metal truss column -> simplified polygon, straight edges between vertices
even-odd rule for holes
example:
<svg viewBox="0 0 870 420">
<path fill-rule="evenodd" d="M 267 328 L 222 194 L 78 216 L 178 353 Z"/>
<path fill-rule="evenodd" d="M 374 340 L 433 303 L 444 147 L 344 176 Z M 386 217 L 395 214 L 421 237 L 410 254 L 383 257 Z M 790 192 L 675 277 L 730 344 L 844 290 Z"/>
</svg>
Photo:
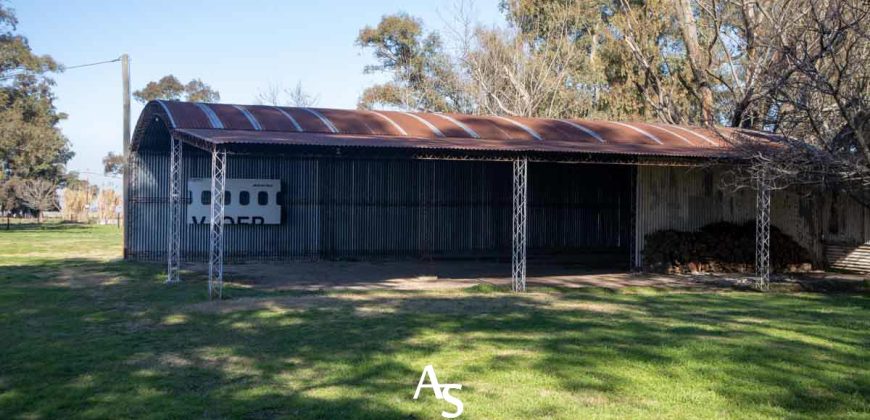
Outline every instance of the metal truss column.
<svg viewBox="0 0 870 420">
<path fill-rule="evenodd" d="M 211 197 L 209 251 L 209 273 L 208 290 L 210 299 L 222 298 L 223 274 L 223 237 L 224 215 L 224 199 L 226 176 L 226 152 L 215 146 L 212 150 L 211 181 Z"/>
<path fill-rule="evenodd" d="M 182 189 L 181 185 L 182 175 L 182 141 L 175 136 L 171 136 L 170 158 L 169 193 L 169 236 L 168 257 L 167 278 L 166 283 L 175 283 L 180 281 L 181 249 L 181 229 L 182 225 L 181 206 L 181 201 Z"/>
<path fill-rule="evenodd" d="M 766 168 L 760 168 L 757 172 L 757 193 L 756 242 L 756 260 L 755 260 L 757 280 L 756 281 L 756 287 L 763 291 L 769 289 L 770 272 L 770 227 L 771 205 L 771 189 L 769 177 Z"/>
<path fill-rule="evenodd" d="M 526 258 L 527 236 L 527 189 L 528 161 L 526 158 L 513 161 L 513 186 L 512 251 L 512 287 L 514 292 L 524 292 L 526 289 Z"/>
</svg>

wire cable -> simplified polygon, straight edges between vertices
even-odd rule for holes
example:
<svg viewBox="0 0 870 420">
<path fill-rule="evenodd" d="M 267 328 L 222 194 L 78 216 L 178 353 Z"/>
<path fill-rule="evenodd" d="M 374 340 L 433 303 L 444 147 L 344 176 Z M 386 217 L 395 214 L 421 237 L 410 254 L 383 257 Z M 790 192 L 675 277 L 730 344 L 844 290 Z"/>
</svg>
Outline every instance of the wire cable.
<svg viewBox="0 0 870 420">
<path fill-rule="evenodd" d="M 116 58 L 116 59 L 84 64 L 77 65 L 71 66 L 60 66 L 60 70 L 63 71 L 67 70 L 93 66 L 111 63 L 118 62 L 122 59 L 120 57 Z M 11 71 L 19 70 L 19 72 L 0 77 L 0 81 L 11 79 L 20 75 L 28 73 L 26 69 L 11 69 Z"/>
<path fill-rule="evenodd" d="M 112 60 L 83 64 L 73 66 L 63 67 L 62 66 L 63 70 L 67 70 L 72 69 L 93 66 L 111 63 L 115 62 L 119 62 L 121 59 L 120 57 Z"/>
</svg>

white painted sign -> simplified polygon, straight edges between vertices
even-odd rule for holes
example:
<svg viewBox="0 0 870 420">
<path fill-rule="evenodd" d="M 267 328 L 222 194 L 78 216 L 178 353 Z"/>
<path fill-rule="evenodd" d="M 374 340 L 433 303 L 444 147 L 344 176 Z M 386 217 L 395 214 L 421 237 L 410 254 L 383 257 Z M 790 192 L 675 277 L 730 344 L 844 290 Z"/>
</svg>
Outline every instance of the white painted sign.
<svg viewBox="0 0 870 420">
<path fill-rule="evenodd" d="M 281 224 L 281 207 L 277 200 L 280 189 L 280 180 L 272 179 L 227 179 L 225 189 L 224 224 Z M 188 188 L 191 199 L 187 210 L 187 224 L 206 224 L 210 223 L 211 199 L 211 178 L 191 178 L 188 182 Z"/>
</svg>

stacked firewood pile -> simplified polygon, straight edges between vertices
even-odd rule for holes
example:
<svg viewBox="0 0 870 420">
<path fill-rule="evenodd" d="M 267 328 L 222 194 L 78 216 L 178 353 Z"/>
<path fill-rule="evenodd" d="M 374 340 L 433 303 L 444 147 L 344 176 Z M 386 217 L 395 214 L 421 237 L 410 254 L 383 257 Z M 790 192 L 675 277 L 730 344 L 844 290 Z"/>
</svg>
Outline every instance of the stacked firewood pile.
<svg viewBox="0 0 870 420">
<path fill-rule="evenodd" d="M 647 235 L 643 257 L 645 268 L 650 271 L 672 273 L 734 272 L 749 273 L 755 270 L 755 222 L 751 221 L 740 225 L 726 222 L 720 222 L 707 225 L 695 232 L 686 232 L 671 230 L 660 231 Z M 771 267 L 774 271 L 787 272 L 797 272 L 808 271 L 812 269 L 810 254 L 791 238 L 775 227 L 771 226 L 770 240 L 771 260 Z"/>
</svg>

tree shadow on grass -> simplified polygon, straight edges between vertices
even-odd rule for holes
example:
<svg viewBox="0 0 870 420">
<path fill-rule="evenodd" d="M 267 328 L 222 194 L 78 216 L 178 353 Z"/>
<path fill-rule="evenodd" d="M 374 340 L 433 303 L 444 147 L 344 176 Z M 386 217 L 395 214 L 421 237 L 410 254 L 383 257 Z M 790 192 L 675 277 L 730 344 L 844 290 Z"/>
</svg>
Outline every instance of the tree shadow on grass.
<svg viewBox="0 0 870 420">
<path fill-rule="evenodd" d="M 596 396 L 630 406 L 653 418 L 662 412 L 642 410 L 634 398 L 656 398 L 648 384 L 660 383 L 671 392 L 689 392 L 692 386 L 709 388 L 740 414 L 828 417 L 867 410 L 867 297 L 843 295 L 767 295 L 747 293 L 658 293 L 649 295 L 572 291 L 524 295 L 497 293 L 286 294 L 258 294 L 262 306 L 222 311 L 233 301 L 204 304 L 204 279 L 190 275 L 182 285 L 164 286 L 161 266 L 125 262 L 70 259 L 3 267 L 0 273 L 0 331 L 10 344 L 0 347 L 0 417 L 77 417 L 430 418 L 448 408 L 433 399 L 410 400 L 423 364 L 433 360 L 449 366 L 449 381 L 467 384 L 462 390 L 471 417 L 511 417 L 545 415 L 568 417 L 572 407 L 537 396 L 543 386 L 511 379 L 515 375 L 534 375 L 563 393 Z M 244 295 L 244 291 L 229 285 L 228 296 Z"/>
<path fill-rule="evenodd" d="M 84 223 L 70 222 L 45 222 L 39 223 L 35 222 L 23 222 L 19 221 L 11 223 L 7 226 L 4 218 L 0 218 L 0 234 L 5 232 L 28 231 L 50 231 L 54 232 L 69 231 L 78 231 L 93 230 L 96 225 L 92 225 Z"/>
</svg>

